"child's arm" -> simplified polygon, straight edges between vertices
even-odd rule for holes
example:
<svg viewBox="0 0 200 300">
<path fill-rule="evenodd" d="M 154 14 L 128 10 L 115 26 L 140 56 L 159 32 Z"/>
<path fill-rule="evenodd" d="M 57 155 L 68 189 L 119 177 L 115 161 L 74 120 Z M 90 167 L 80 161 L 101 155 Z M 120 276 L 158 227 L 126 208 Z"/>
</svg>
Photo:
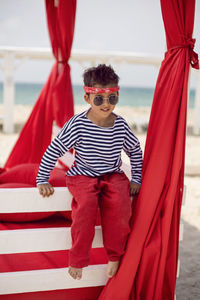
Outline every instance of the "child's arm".
<svg viewBox="0 0 200 300">
<path fill-rule="evenodd" d="M 51 186 L 48 181 L 50 176 L 51 169 L 52 171 L 54 167 L 58 158 L 63 155 L 68 151 L 75 146 L 77 139 L 77 129 L 73 122 L 73 118 L 72 117 L 65 125 L 61 131 L 58 135 L 51 143 L 44 154 L 41 161 L 38 173 L 36 180 L 37 186 L 41 195 L 45 197 L 45 196 L 49 196 L 53 194 L 54 190 L 52 186 Z"/>
<path fill-rule="evenodd" d="M 59 157 L 65 154 L 65 152 L 69 150 L 66 146 L 66 149 L 62 142 L 57 136 L 51 143 L 44 154 L 41 161 L 36 181 L 38 187 L 39 189 L 39 185 L 49 185 L 49 182 L 48 182 L 50 175 L 50 173 L 53 169 Z"/>
<path fill-rule="evenodd" d="M 141 185 L 142 169 L 142 152 L 139 141 L 132 131 L 128 124 L 125 124 L 125 132 L 126 132 L 124 141 L 123 148 L 127 155 L 129 156 L 131 165 L 131 172 L 132 176 L 130 184 L 130 195 L 133 195 L 138 193 L 140 189 Z"/>
</svg>

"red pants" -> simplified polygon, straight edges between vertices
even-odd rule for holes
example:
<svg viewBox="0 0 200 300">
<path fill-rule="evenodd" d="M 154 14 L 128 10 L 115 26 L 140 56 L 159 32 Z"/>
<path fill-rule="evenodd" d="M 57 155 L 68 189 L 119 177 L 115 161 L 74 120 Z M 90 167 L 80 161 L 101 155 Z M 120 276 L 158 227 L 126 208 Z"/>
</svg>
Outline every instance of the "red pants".
<svg viewBox="0 0 200 300">
<path fill-rule="evenodd" d="M 89 265 L 90 257 L 90 251 L 95 231 L 95 224 L 97 217 L 98 206 L 100 208 L 103 239 L 104 246 L 110 261 L 117 261 L 123 255 L 128 235 L 130 231 L 130 220 L 132 211 L 131 208 L 131 200 L 129 195 L 130 185 L 129 180 L 124 173 L 110 173 L 99 177 L 92 177 L 79 175 L 73 176 L 67 176 L 66 180 L 67 186 L 73 196 L 72 205 L 72 224 L 71 228 L 72 242 L 72 247 L 69 251 L 69 266 L 81 268 Z"/>
</svg>

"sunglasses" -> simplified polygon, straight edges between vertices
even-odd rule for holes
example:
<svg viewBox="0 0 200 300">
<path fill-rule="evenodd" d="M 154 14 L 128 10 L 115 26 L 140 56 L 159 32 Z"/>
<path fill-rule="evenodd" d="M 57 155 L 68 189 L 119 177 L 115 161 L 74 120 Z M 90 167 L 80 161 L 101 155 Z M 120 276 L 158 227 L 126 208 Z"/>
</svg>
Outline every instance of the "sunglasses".
<svg viewBox="0 0 200 300">
<path fill-rule="evenodd" d="M 93 98 L 93 103 L 97 106 L 99 106 L 103 104 L 104 100 L 104 99 L 108 99 L 109 104 L 114 105 L 116 105 L 118 101 L 118 96 L 114 94 L 110 94 L 112 95 L 109 95 L 109 97 L 105 98 L 103 96 L 99 95 L 95 96 L 94 100 Z"/>
</svg>

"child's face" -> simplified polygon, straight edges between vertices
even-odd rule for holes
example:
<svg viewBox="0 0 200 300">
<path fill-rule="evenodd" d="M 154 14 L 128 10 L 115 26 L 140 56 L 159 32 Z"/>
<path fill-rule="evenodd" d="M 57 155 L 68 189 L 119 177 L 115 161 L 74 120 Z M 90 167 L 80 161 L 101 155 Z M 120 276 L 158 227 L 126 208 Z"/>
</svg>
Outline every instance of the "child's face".
<svg viewBox="0 0 200 300">
<path fill-rule="evenodd" d="M 95 94 L 85 94 L 84 97 L 85 101 L 91 106 L 91 110 L 100 117 L 104 118 L 109 116 L 112 112 L 114 109 L 116 104 L 115 103 L 117 100 L 119 94 L 116 90 L 116 92 L 103 93 Z M 110 87 L 110 84 L 109 86 L 95 85 L 95 87 L 102 88 Z M 103 99 L 103 103 L 101 104 L 101 98 L 102 96 Z M 98 97 L 101 96 L 101 97 L 100 98 Z"/>
</svg>

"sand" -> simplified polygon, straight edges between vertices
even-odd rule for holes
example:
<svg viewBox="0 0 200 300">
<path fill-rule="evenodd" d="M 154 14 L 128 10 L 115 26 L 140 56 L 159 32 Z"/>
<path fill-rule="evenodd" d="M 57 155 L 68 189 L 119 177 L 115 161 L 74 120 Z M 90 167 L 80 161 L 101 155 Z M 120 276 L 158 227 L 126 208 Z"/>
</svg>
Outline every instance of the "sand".
<svg viewBox="0 0 200 300">
<path fill-rule="evenodd" d="M 176 295 L 176 300 L 195 300 L 200 299 L 200 219 L 200 136 L 194 136 L 190 134 L 193 118 L 193 112 L 191 109 L 188 114 L 188 132 L 186 140 L 185 184 L 187 189 L 186 196 L 186 201 L 182 208 L 181 217 L 184 224 L 184 230 L 183 241 L 180 242 L 179 252 L 180 264 L 180 274 L 177 280 Z M 1 148 L 0 163 L 0 167 L 2 167 L 8 156 L 19 135 L 19 130 L 27 119 L 31 110 L 31 106 L 16 105 L 14 113 L 15 127 L 17 131 L 13 134 L 4 134 L 0 129 L 0 142 Z M 148 122 L 150 112 L 150 108 L 117 107 L 116 112 L 124 117 L 135 131 L 141 143 L 142 148 L 144 149 L 146 137 L 146 133 L 145 129 Z M 75 113 L 78 113 L 87 108 L 87 105 L 75 106 Z M 128 162 L 126 155 L 123 155 L 123 161 Z M 0 116 L 2 113 L 2 105 L 0 105 Z"/>
</svg>

